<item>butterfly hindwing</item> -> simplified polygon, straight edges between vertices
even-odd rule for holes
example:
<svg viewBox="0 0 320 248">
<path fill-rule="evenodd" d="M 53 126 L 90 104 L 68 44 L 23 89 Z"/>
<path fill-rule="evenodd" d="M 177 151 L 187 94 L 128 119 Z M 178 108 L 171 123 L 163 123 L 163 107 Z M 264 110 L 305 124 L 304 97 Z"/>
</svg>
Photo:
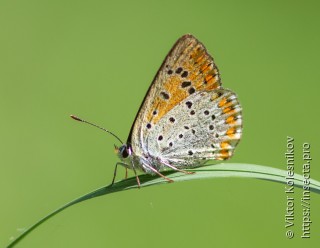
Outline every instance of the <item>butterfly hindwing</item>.
<svg viewBox="0 0 320 248">
<path fill-rule="evenodd" d="M 236 96 L 232 91 L 221 88 L 213 91 L 200 91 L 189 97 L 184 100 L 167 113 L 154 127 L 147 139 L 146 145 L 147 150 L 151 151 L 151 156 L 157 157 L 161 160 L 182 167 L 194 166 L 195 164 L 199 165 L 209 159 L 224 160 L 232 156 L 235 147 L 240 139 L 242 130 L 242 123 L 241 108 Z"/>
</svg>

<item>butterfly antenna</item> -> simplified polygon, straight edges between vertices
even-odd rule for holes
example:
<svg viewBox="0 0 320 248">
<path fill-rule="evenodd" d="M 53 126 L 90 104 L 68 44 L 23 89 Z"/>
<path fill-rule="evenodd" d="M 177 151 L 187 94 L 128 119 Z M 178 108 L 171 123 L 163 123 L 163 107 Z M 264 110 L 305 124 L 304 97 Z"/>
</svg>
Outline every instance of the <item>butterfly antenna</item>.
<svg viewBox="0 0 320 248">
<path fill-rule="evenodd" d="M 123 144 L 123 143 L 120 138 L 113 133 L 104 128 L 101 127 L 97 125 L 87 121 L 78 117 L 74 115 L 70 115 L 71 118 L 78 121 L 85 123 L 98 128 L 110 134 L 115 137 L 118 141 L 120 141 L 121 144 Z"/>
</svg>

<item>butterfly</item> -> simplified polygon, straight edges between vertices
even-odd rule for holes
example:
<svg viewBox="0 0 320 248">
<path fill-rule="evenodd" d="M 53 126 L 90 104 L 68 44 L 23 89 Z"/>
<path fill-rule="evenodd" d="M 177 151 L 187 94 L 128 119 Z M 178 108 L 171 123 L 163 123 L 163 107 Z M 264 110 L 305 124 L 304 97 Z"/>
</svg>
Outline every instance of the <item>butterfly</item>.
<svg viewBox="0 0 320 248">
<path fill-rule="evenodd" d="M 118 165 L 124 166 L 126 170 L 132 169 L 135 174 L 138 186 L 140 187 L 140 181 L 137 174 L 137 170 L 150 174 L 158 175 L 169 182 L 174 181 L 160 173 L 168 169 L 190 174 L 185 169 L 196 167 L 203 165 L 209 160 L 226 160 L 232 156 L 242 134 L 242 109 L 235 93 L 222 87 L 220 75 L 216 65 L 203 44 L 192 35 L 186 34 L 177 40 L 163 62 L 147 92 L 133 123 L 126 143 L 122 142 L 116 135 L 106 129 L 102 128 L 117 138 L 122 143 L 120 147 L 115 146 L 116 152 L 121 161 L 116 163 L 112 185 L 115 180 Z M 87 122 L 75 116 L 70 116 L 78 121 Z"/>
</svg>

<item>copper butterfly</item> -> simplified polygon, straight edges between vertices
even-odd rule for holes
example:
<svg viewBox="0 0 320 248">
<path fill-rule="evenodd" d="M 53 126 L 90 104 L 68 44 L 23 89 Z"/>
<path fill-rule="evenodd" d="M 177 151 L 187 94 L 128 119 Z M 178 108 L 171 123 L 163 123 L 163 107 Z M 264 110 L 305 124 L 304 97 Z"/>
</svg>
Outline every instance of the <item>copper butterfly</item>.
<svg viewBox="0 0 320 248">
<path fill-rule="evenodd" d="M 147 92 L 133 123 L 126 143 L 122 142 L 116 135 L 105 129 L 104 130 L 116 137 L 123 144 L 115 150 L 121 161 L 116 164 L 112 183 L 114 183 L 118 164 L 128 169 L 132 169 L 136 176 L 138 186 L 140 186 L 137 170 L 150 174 L 156 174 L 171 182 L 173 181 L 165 176 L 160 172 L 169 169 L 189 173 L 186 169 L 202 165 L 209 160 L 226 160 L 232 156 L 242 134 L 242 109 L 235 93 L 221 86 L 221 80 L 218 68 L 202 43 L 192 35 L 188 34 L 179 38 L 166 57 Z M 74 119 L 97 126 L 75 116 L 70 116 Z"/>
</svg>

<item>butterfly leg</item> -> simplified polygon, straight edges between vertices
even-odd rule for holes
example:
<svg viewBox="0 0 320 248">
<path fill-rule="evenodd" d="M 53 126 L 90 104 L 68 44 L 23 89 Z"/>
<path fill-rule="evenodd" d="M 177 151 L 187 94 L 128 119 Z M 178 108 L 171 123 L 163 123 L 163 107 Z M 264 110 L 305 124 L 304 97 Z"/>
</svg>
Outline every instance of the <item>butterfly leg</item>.
<svg viewBox="0 0 320 248">
<path fill-rule="evenodd" d="M 111 185 L 113 185 L 116 177 L 118 164 L 121 164 L 125 166 L 129 166 L 126 164 L 121 162 L 117 162 L 115 166 L 114 174 L 113 179 Z M 127 167 L 126 169 L 126 176 L 127 174 Z"/>
<path fill-rule="evenodd" d="M 193 174 L 196 172 L 192 172 L 179 169 L 176 167 L 165 162 L 162 161 L 160 162 L 172 169 L 176 171 L 177 171 L 187 174 Z"/>
<path fill-rule="evenodd" d="M 125 179 L 129 178 L 128 177 L 128 168 L 125 168 Z"/>
<path fill-rule="evenodd" d="M 131 161 L 132 165 L 132 168 L 136 177 L 137 182 L 139 190 L 140 188 L 140 184 L 141 186 L 140 181 L 140 180 L 138 176 L 135 168 L 134 165 L 133 161 Z"/>
<path fill-rule="evenodd" d="M 166 177 L 158 171 L 152 167 L 146 164 L 143 164 L 150 169 L 158 175 L 166 180 L 170 183 L 175 182 L 173 180 L 167 177 Z"/>
</svg>

